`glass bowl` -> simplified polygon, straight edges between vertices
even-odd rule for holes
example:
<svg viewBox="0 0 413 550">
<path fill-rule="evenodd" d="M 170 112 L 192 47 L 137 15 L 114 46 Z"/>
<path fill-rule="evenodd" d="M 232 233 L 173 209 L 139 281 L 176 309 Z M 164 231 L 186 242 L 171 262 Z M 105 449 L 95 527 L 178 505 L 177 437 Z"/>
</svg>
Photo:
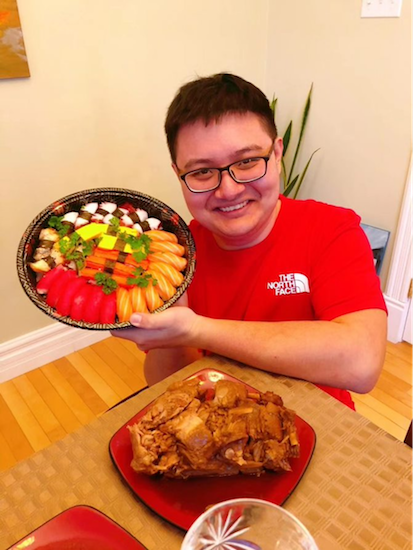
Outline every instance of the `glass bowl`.
<svg viewBox="0 0 413 550">
<path fill-rule="evenodd" d="M 243 498 L 225 501 L 214 505 L 201 515 L 191 526 L 184 539 L 181 550 L 318 550 L 316 543 L 306 527 L 293 515 L 283 508 L 264 500 Z"/>
</svg>

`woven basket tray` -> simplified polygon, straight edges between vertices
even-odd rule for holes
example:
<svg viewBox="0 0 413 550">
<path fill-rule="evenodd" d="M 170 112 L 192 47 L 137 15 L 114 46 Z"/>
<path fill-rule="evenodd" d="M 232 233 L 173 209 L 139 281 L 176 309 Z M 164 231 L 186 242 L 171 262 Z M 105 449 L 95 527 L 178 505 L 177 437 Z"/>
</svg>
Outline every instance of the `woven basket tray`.
<svg viewBox="0 0 413 550">
<path fill-rule="evenodd" d="M 17 268 L 19 279 L 25 292 L 34 304 L 52 318 L 71 326 L 79 328 L 97 330 L 108 330 L 127 327 L 131 326 L 129 322 L 110 324 L 94 324 L 82 321 L 76 321 L 68 317 L 62 317 L 46 303 L 45 298 L 36 292 L 36 275 L 28 265 L 36 248 L 41 229 L 47 227 L 49 218 L 54 215 L 60 216 L 73 210 L 79 211 L 81 206 L 91 202 L 113 202 L 119 205 L 126 202 L 131 203 L 134 207 L 146 210 L 149 216 L 159 219 L 162 223 L 163 229 L 176 235 L 179 243 L 185 247 L 186 251 L 185 255 L 188 261 L 187 265 L 183 273 L 184 277 L 183 283 L 177 288 L 177 292 L 159 308 L 154 311 L 154 313 L 160 312 L 168 308 L 176 302 L 187 289 L 193 278 L 195 270 L 195 243 L 187 225 L 181 217 L 167 205 L 157 199 L 145 194 L 132 190 L 117 188 L 97 188 L 71 194 L 52 203 L 36 216 L 26 229 L 19 244 L 17 255 Z"/>
</svg>

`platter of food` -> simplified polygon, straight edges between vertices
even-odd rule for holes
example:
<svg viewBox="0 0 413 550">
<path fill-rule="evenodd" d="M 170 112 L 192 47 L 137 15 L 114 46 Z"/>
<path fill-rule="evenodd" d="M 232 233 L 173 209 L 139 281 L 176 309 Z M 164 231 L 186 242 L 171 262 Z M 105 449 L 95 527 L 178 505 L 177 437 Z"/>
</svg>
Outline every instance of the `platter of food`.
<svg viewBox="0 0 413 550">
<path fill-rule="evenodd" d="M 139 499 L 164 519 L 186 531 L 209 506 L 225 500 L 252 497 L 282 505 L 299 483 L 311 459 L 314 450 L 316 438 L 313 428 L 293 411 L 285 407 L 280 396 L 270 392 L 262 393 L 238 379 L 214 369 L 203 369 L 187 379 L 170 386 L 167 391 L 135 415 L 114 434 L 109 443 L 109 452 L 114 464 L 124 481 Z"/>
<path fill-rule="evenodd" d="M 17 255 L 17 268 L 19 279 L 26 294 L 38 308 L 55 319 L 72 326 L 85 329 L 104 330 L 128 327 L 132 312 L 160 312 L 174 304 L 182 295 L 191 283 L 195 270 L 195 245 L 188 227 L 182 218 L 168 206 L 157 199 L 136 191 L 118 188 L 100 188 L 80 192 L 61 198 L 48 206 L 29 224 L 19 244 Z"/>
<path fill-rule="evenodd" d="M 19 550 L 27 548 L 34 550 L 148 550 L 140 542 L 118 524 L 97 509 L 82 504 L 68 509 L 51 519 L 29 534 L 23 539 L 13 545 L 9 550 Z"/>
</svg>

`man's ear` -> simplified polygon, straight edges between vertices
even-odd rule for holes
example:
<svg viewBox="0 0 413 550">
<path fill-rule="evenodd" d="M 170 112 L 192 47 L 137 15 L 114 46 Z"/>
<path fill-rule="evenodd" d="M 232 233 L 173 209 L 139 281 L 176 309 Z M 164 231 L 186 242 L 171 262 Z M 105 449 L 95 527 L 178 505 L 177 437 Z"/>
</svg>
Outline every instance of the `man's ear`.
<svg viewBox="0 0 413 550">
<path fill-rule="evenodd" d="M 281 161 L 283 152 L 283 141 L 281 137 L 277 137 L 275 141 L 274 142 L 274 149 L 275 157 L 277 161 Z"/>
</svg>

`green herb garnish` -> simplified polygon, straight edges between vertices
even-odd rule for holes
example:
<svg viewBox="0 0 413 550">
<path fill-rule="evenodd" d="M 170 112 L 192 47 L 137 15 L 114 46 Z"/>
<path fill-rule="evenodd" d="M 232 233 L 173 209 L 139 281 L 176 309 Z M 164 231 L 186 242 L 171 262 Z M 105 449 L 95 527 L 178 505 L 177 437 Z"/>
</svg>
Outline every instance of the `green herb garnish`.
<svg viewBox="0 0 413 550">
<path fill-rule="evenodd" d="M 151 240 L 147 235 L 142 234 L 137 237 L 132 235 L 128 235 L 124 234 L 127 236 L 122 236 L 122 239 L 128 244 L 129 244 L 132 250 L 132 255 L 134 259 L 138 262 L 145 260 L 150 252 L 150 248 Z"/>
<path fill-rule="evenodd" d="M 78 270 L 80 270 L 84 267 L 85 263 L 85 258 L 93 253 L 94 245 L 94 241 L 85 241 L 77 232 L 73 232 L 70 236 L 66 238 L 59 241 L 60 252 L 64 255 L 66 259 L 70 261 L 74 261 L 76 265 Z"/>
<path fill-rule="evenodd" d="M 110 294 L 116 290 L 118 286 L 118 283 L 107 273 L 100 272 L 95 274 L 94 278 L 97 284 L 97 285 L 102 286 L 102 289 L 105 294 Z"/>
<path fill-rule="evenodd" d="M 136 268 L 133 272 L 133 277 L 127 277 L 127 285 L 134 285 L 145 288 L 152 282 L 153 286 L 157 286 L 158 282 L 151 274 L 144 272 L 142 268 Z"/>
<path fill-rule="evenodd" d="M 60 237 L 62 237 L 66 236 L 70 228 L 68 224 L 63 224 L 62 222 L 63 216 L 51 216 L 51 217 L 48 221 L 49 228 L 50 227 L 56 229 Z"/>
<path fill-rule="evenodd" d="M 109 224 L 113 226 L 116 232 L 119 232 L 120 226 L 120 219 L 114 216 L 114 218 L 113 216 L 109 222 Z"/>
</svg>

